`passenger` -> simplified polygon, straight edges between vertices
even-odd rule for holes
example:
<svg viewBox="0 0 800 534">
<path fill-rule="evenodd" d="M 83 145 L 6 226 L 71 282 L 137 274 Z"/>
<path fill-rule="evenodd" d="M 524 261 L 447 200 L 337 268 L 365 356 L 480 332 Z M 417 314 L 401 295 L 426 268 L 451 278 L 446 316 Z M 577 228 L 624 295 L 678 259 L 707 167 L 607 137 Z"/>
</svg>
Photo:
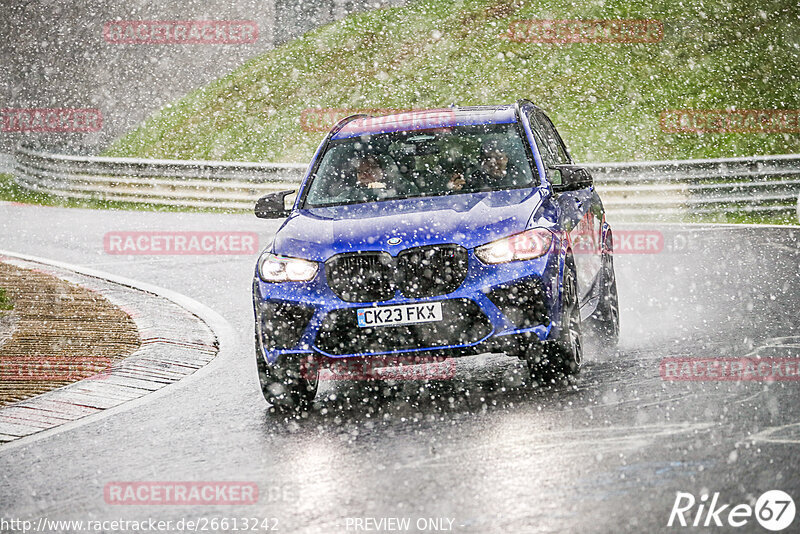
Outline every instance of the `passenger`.
<svg viewBox="0 0 800 534">
<path fill-rule="evenodd" d="M 448 192 L 458 192 L 462 190 L 466 184 L 465 175 L 465 167 L 462 161 L 456 161 L 446 166 L 444 171 L 448 180 L 446 186 Z"/>
<path fill-rule="evenodd" d="M 508 187 L 514 183 L 509 171 L 509 157 L 502 144 L 499 140 L 491 140 L 484 143 L 481 149 L 479 159 L 479 168 L 472 173 L 466 181 L 467 190 L 489 190 Z"/>
</svg>

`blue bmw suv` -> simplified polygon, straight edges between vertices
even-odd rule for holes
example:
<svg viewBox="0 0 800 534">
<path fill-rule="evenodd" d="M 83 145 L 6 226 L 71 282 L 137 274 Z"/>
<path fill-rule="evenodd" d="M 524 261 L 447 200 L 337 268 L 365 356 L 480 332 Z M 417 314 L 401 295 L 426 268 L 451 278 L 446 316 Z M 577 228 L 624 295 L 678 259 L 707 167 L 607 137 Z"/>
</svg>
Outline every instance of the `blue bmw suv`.
<svg viewBox="0 0 800 534">
<path fill-rule="evenodd" d="M 616 345 L 619 325 L 611 230 L 589 171 L 574 164 L 558 132 L 543 111 L 525 99 L 511 105 L 443 108 L 374 117 L 356 114 L 341 121 L 329 132 L 314 155 L 294 201 L 287 202 L 294 191 L 275 192 L 258 200 L 254 211 L 259 218 L 286 218 L 272 242 L 258 258 L 253 285 L 257 368 L 264 397 L 276 407 L 299 409 L 313 400 L 318 388 L 320 368 L 343 359 L 371 360 L 396 356 L 426 358 L 500 351 L 527 361 L 533 379 L 545 383 L 579 371 L 583 357 L 583 326 L 590 322 L 603 344 Z"/>
</svg>

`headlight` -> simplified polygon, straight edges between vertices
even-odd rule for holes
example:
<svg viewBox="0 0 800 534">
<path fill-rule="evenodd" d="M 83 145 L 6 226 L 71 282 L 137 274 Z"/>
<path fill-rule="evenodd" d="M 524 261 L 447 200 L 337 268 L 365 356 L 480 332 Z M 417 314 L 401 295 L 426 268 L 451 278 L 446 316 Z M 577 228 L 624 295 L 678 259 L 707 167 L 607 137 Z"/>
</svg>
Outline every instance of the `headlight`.
<svg viewBox="0 0 800 534">
<path fill-rule="evenodd" d="M 546 253 L 550 248 L 552 240 L 552 234 L 549 230 L 542 228 L 535 228 L 475 248 L 475 255 L 483 262 L 487 264 L 496 264 L 537 258 Z"/>
<path fill-rule="evenodd" d="M 318 263 L 301 259 L 279 256 L 271 253 L 265 252 L 260 257 L 258 261 L 258 273 L 261 279 L 266 282 L 307 281 L 312 279 L 316 276 L 318 269 Z"/>
</svg>

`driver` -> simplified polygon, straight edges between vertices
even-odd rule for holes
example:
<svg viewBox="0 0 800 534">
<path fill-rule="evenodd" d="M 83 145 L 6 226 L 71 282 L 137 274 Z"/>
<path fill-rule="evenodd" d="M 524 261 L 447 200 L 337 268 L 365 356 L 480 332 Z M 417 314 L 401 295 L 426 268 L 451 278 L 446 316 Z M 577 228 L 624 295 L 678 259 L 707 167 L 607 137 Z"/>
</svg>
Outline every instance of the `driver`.
<svg viewBox="0 0 800 534">
<path fill-rule="evenodd" d="M 360 190 L 363 196 L 367 198 L 381 198 L 402 197 L 412 195 L 418 195 L 419 191 L 413 183 L 403 179 L 390 179 L 383 167 L 379 158 L 371 153 L 361 158 L 356 167 L 356 188 Z"/>
<path fill-rule="evenodd" d="M 328 194 L 333 201 L 340 202 L 346 202 L 372 200 L 377 200 L 377 189 L 385 189 L 385 176 L 382 168 L 377 158 L 371 154 L 363 157 L 354 157 L 345 163 L 342 170 L 337 173 L 337 179 L 332 181 L 328 190 Z"/>
<path fill-rule="evenodd" d="M 386 179 L 385 174 L 376 156 L 372 155 L 367 155 L 359 161 L 356 169 L 357 185 L 363 188 L 372 189 L 386 189 Z"/>
</svg>

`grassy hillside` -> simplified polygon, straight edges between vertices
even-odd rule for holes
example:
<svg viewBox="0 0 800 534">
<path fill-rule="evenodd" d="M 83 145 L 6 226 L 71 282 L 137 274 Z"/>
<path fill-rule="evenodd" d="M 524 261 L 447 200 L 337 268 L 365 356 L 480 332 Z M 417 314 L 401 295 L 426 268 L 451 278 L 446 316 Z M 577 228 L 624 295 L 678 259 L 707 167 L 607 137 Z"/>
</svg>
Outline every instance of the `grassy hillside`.
<svg viewBox="0 0 800 534">
<path fill-rule="evenodd" d="M 324 134 L 301 127 L 301 117 L 308 108 L 395 109 L 510 102 L 526 96 L 548 111 L 579 161 L 714 157 L 800 152 L 800 134 L 672 134 L 661 131 L 658 114 L 668 109 L 800 109 L 800 8 L 796 1 L 698 0 L 645 2 L 612 0 L 578 3 L 557 0 L 502 2 L 486 0 L 422 0 L 408 6 L 362 13 L 321 28 L 253 60 L 215 82 L 162 109 L 134 131 L 115 143 L 105 154 L 122 156 L 296 162 L 307 161 Z M 656 19 L 663 22 L 663 41 L 644 44 L 540 44 L 515 42 L 503 37 L 515 21 L 530 19 Z"/>
<path fill-rule="evenodd" d="M 7 311 L 13 309 L 13 304 L 6 294 L 6 290 L 0 287 L 0 311 Z"/>
</svg>

